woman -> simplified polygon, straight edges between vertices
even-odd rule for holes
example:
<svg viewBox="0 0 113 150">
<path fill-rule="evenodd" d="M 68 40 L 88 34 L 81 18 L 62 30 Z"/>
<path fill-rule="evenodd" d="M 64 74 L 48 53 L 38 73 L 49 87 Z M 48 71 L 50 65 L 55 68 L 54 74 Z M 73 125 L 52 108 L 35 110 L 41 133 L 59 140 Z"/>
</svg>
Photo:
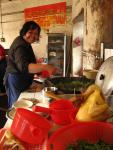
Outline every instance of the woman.
<svg viewBox="0 0 113 150">
<path fill-rule="evenodd" d="M 51 75 L 53 73 L 55 69 L 52 65 L 42 64 L 36 64 L 36 61 L 35 56 L 33 52 L 33 50 L 31 46 L 32 43 L 35 42 L 39 41 L 40 31 L 40 26 L 33 21 L 30 21 L 25 23 L 20 31 L 20 36 L 17 37 L 13 42 L 8 53 L 8 60 L 5 77 L 4 79 L 6 90 L 8 97 L 8 107 L 10 108 L 12 105 L 18 98 L 21 92 L 29 88 L 29 87 L 32 83 L 33 79 L 35 73 L 39 73 L 43 71 L 43 70 L 47 70 Z"/>
</svg>

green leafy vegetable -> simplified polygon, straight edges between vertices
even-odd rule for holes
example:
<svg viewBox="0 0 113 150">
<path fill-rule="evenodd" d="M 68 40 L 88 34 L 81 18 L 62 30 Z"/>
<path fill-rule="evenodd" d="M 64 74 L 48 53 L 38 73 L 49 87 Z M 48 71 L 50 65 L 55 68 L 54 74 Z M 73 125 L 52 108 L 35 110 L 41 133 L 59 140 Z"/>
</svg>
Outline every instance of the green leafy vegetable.
<svg viewBox="0 0 113 150">
<path fill-rule="evenodd" d="M 79 141 L 73 144 L 69 144 L 67 148 L 65 149 L 68 150 L 113 150 L 113 144 L 107 144 L 103 141 L 99 140 L 101 141 L 99 141 L 96 143 L 95 144 L 89 143 L 85 141 Z"/>
</svg>

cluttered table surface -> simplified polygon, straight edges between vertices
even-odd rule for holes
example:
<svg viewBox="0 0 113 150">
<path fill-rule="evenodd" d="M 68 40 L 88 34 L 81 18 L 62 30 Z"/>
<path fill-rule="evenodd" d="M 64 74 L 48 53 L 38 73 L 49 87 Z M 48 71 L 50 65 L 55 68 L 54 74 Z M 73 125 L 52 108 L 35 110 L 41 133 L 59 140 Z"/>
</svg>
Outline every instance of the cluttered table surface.
<svg viewBox="0 0 113 150">
<path fill-rule="evenodd" d="M 81 98 L 81 94 L 76 91 L 74 87 L 73 92 L 73 94 L 60 94 L 52 95 L 53 99 L 55 98 L 58 99 L 59 97 L 59 100 L 53 101 L 51 104 L 51 98 L 47 96 L 47 92 L 45 96 L 45 90 L 44 84 L 38 82 L 34 82 L 30 88 L 24 92 L 22 92 L 17 101 L 13 106 L 11 110 L 8 111 L 6 115 L 8 119 L 4 127 L 4 129 L 10 128 L 12 124 L 15 113 L 16 108 L 23 108 L 29 111 L 29 110 L 34 111 L 39 113 L 41 112 L 46 113 L 46 118 L 47 120 L 42 120 L 46 123 L 40 123 L 41 127 L 47 124 L 48 128 L 47 130 L 46 128 L 47 132 L 51 125 L 48 123 L 50 122 L 52 124 L 52 129 L 49 133 L 49 134 L 53 133 L 53 137 L 57 135 L 57 134 L 54 134 L 54 130 L 55 131 L 61 127 L 61 131 L 57 131 L 59 135 L 59 132 L 63 133 L 65 129 L 66 130 L 69 131 L 73 133 L 76 131 L 77 132 L 74 126 L 78 124 L 82 127 L 82 123 L 78 122 L 77 124 L 76 120 L 77 119 L 80 121 L 86 122 L 86 121 L 91 123 L 93 121 L 102 121 L 106 117 L 108 106 L 104 100 L 101 94 L 101 90 L 95 85 L 93 84 L 92 80 L 86 80 L 84 77 L 82 82 L 81 78 L 73 78 L 69 78 L 69 80 L 71 79 L 72 81 L 70 85 L 71 86 L 73 87 L 73 85 L 83 91 L 84 91 Z M 54 145 L 56 145 L 56 141 L 53 142 L 54 138 L 50 138 L 50 143 L 52 142 L 53 146 L 55 146 L 54 150 L 65 150 L 63 149 L 65 148 L 59 149 L 60 145 L 62 147 L 61 143 L 60 143 L 59 147 Z M 49 140 L 45 140 L 45 142 L 40 149 L 34 149 L 37 150 L 52 150 L 51 148 L 49 149 L 46 148 L 47 142 Z M 66 91 L 68 89 L 67 88 L 64 89 L 67 85 L 69 86 L 69 82 L 67 83 L 63 81 L 64 86 L 61 87 Z M 94 128 L 98 126 L 104 126 L 105 122 L 101 123 L 97 123 L 97 126 L 94 122 Z M 63 79 L 61 81 L 57 79 L 57 87 L 58 85 L 58 81 L 60 81 L 60 88 L 61 86 L 61 82 Z M 52 90 L 56 90 L 57 88 L 52 86 Z M 79 112 L 77 106 L 78 104 L 82 106 L 80 107 L 79 108 Z M 111 111 L 110 117 L 113 116 L 113 111 Z M 71 138 L 75 138 L 75 135 L 72 134 L 73 136 L 69 138 L 72 140 Z M 34 121 L 32 116 L 30 120 Z M 74 101 L 78 102 L 76 103 L 77 105 L 75 105 Z M 68 138 L 65 140 L 69 140 L 68 142 L 70 143 L 70 141 Z M 64 142 L 66 141 L 62 140 L 62 143 L 66 143 Z M 46 122 L 48 119 L 49 117 L 49 122 L 47 122 Z M 62 139 L 62 135 L 60 133 L 61 137 L 60 138 Z M 82 101 L 83 105 L 80 104 Z M 73 102 L 73 97 L 75 98 Z M 97 100 L 98 102 L 100 104 L 97 104 Z M 74 125 L 70 124 L 72 122 Z M 68 81 L 67 79 L 66 77 L 66 81 Z M 81 100 L 85 100 L 84 102 Z M 15 126 L 13 126 L 14 128 L 15 130 Z M 83 88 L 84 86 L 85 90 Z M 34 128 L 33 131 L 35 131 Z M 76 80 L 76 85 L 75 83 Z M 64 97 L 61 96 L 63 95 Z M 112 98 L 111 101 L 112 103 Z M 70 116 L 71 113 L 71 118 Z M 38 116 L 33 116 L 36 117 Z M 87 127 L 87 122 L 86 125 Z M 76 115 L 76 119 L 75 118 Z"/>
<path fill-rule="evenodd" d="M 21 108 L 31 109 L 29 108 L 33 105 L 38 105 L 46 107 L 48 107 L 49 102 L 50 98 L 46 96 L 44 96 L 43 89 L 42 91 L 43 87 L 42 83 L 38 83 L 34 82 L 33 83 L 30 88 L 30 89 L 27 90 L 21 93 L 17 101 L 7 113 L 6 116 L 8 120 L 7 121 L 4 127 L 5 128 L 6 128 L 10 127 L 13 120 L 11 119 L 15 116 L 13 116 L 15 111 L 13 110 L 16 108 L 23 107 Z"/>
<path fill-rule="evenodd" d="M 27 143 L 27 148 L 21 150 L 31 150 L 31 144 L 33 145 L 32 150 L 73 150 L 76 148 L 79 150 L 78 144 L 79 140 L 82 144 L 80 142 L 80 148 L 83 144 L 85 142 L 85 146 L 89 144 L 93 146 L 94 150 L 110 148 L 109 150 L 113 150 L 113 105 L 112 84 L 112 79 L 113 73 L 109 66 L 112 65 L 113 57 L 111 57 L 104 62 L 100 68 L 95 80 L 90 80 L 84 77 L 67 77 L 53 78 L 47 81 L 46 85 L 38 82 L 34 82 L 31 87 L 31 88 L 24 92 L 22 92 L 16 103 L 13 105 L 12 109 L 8 111 L 6 115 L 8 119 L 2 131 L 10 129 L 11 133 L 5 132 L 0 140 L 0 147 L 2 143 L 11 145 L 12 139 L 18 147 L 21 142 L 16 142 L 14 135 L 21 141 L 24 141 L 23 145 L 26 147 L 25 143 Z M 98 146 L 103 146 L 104 144 L 104 148 L 100 147 Z M 94 148 L 95 143 L 97 148 Z M 4 136 L 6 140 L 4 143 Z M 57 91 L 56 95 L 53 94 Z M 50 91 L 44 91 L 49 89 Z M 85 141 L 82 141 L 83 138 Z M 81 148 L 84 149 L 85 147 Z M 51 93 L 52 89 L 52 95 Z"/>
<path fill-rule="evenodd" d="M 43 90 L 43 84 L 42 82 L 38 82 L 37 84 L 36 80 L 35 80 L 29 89 L 24 92 L 22 92 L 18 99 L 9 111 L 6 113 L 7 121 L 3 129 L 9 129 L 11 127 L 16 111 L 17 108 L 22 108 L 27 109 L 31 111 L 32 111 L 32 107 L 38 105 L 38 106 L 49 107 L 49 102 L 50 98 L 44 95 Z M 42 145 L 38 146 L 39 147 L 35 146 L 35 148 L 33 145 L 32 149 L 35 150 L 46 150 L 46 145 L 45 147 L 47 140 L 46 142 L 46 138 Z M 31 145 L 30 148 L 26 147 L 28 148 L 26 149 L 31 149 Z"/>
<path fill-rule="evenodd" d="M 80 91 L 81 90 L 87 87 L 91 84 L 94 83 L 94 80 L 91 80 L 83 77 L 78 78 L 74 77 L 56 77 L 56 78 L 45 80 L 46 81 L 40 79 L 36 80 L 36 78 L 33 83 L 29 89 L 24 92 L 21 93 L 17 101 L 16 102 L 9 111 L 6 116 L 8 119 L 8 120 L 5 125 L 5 127 L 9 127 L 10 124 L 12 119 L 12 113 L 14 113 L 15 108 L 19 107 L 23 107 L 28 109 L 32 105 L 39 105 L 45 107 L 49 107 L 49 101 L 51 98 L 49 97 L 52 97 L 54 99 L 59 99 L 59 95 L 62 97 L 60 98 L 65 98 L 67 99 L 71 97 L 75 94 L 77 93 L 77 95 Z M 52 90 L 53 94 L 49 93 L 47 93 L 47 89 L 48 91 Z M 57 90 L 57 94 L 55 96 L 54 93 L 55 91 L 55 94 Z M 46 95 L 45 93 L 46 91 Z M 64 94 L 65 93 L 67 94 Z"/>
</svg>

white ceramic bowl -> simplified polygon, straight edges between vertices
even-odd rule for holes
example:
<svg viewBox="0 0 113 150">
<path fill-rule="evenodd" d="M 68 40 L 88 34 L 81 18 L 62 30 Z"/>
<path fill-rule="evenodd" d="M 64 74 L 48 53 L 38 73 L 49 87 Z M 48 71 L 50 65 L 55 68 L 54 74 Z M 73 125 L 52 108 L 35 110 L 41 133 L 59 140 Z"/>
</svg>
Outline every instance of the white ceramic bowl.
<svg viewBox="0 0 113 150">
<path fill-rule="evenodd" d="M 32 102 L 28 100 L 21 100 L 14 103 L 14 105 L 15 108 L 29 108 L 33 106 L 33 102 Z"/>
<path fill-rule="evenodd" d="M 95 79 L 98 72 L 98 70 L 83 70 L 83 75 L 87 77 L 89 79 Z"/>
<path fill-rule="evenodd" d="M 9 119 L 13 120 L 16 112 L 16 109 L 14 107 L 6 113 L 6 118 Z"/>
</svg>

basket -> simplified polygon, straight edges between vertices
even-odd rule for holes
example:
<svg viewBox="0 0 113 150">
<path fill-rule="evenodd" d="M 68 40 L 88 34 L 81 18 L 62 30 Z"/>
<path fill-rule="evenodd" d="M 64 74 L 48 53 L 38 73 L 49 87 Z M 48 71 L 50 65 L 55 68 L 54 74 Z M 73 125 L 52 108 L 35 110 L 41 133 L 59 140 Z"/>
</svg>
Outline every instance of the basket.
<svg viewBox="0 0 113 150">
<path fill-rule="evenodd" d="M 66 147 L 70 144 L 74 143 L 79 140 L 84 140 L 91 143 L 95 143 L 101 140 L 108 144 L 113 144 L 113 125 L 108 123 L 100 122 L 83 122 L 85 123 L 79 122 L 74 122 L 74 123 L 63 127 L 59 129 L 54 133 L 53 134 L 48 141 L 47 146 L 47 150 L 66 150 Z"/>
</svg>

